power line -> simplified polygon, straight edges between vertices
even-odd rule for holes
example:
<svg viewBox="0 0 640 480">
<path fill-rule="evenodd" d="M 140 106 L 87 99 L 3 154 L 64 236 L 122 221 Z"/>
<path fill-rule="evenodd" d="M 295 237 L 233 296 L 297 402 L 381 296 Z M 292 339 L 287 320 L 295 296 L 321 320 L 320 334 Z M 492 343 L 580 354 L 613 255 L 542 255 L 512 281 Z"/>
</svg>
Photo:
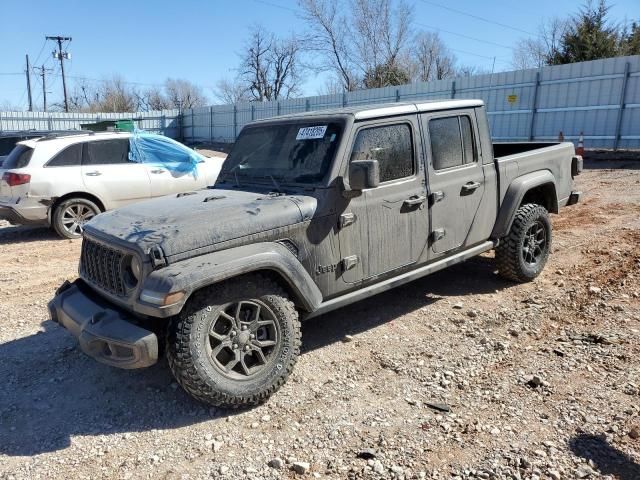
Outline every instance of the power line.
<svg viewBox="0 0 640 480">
<path fill-rule="evenodd" d="M 460 33 L 444 29 L 440 27 L 432 26 L 419 22 L 415 22 L 416 24 L 434 31 L 439 31 L 453 35 L 472 40 L 490 45 L 499 47 L 511 50 L 514 50 L 514 47 L 509 46 L 486 40 Z"/>
<path fill-rule="evenodd" d="M 440 8 L 462 15 L 466 16 L 488 23 L 500 26 L 500 27 L 508 29 L 529 35 L 533 36 L 537 36 L 536 34 L 513 26 L 502 23 L 477 15 L 473 14 L 431 1 L 427 0 L 421 0 L 423 3 Z"/>
<path fill-rule="evenodd" d="M 47 43 L 47 40 L 46 37 L 39 52 L 34 62 L 32 63 L 37 64 L 45 48 Z"/>
</svg>

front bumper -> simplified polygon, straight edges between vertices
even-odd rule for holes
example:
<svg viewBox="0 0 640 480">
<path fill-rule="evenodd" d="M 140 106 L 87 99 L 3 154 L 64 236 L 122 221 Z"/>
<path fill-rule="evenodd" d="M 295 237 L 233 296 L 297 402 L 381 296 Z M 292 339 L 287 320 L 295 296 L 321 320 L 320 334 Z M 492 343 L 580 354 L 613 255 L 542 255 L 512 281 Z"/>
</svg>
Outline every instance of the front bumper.
<svg viewBox="0 0 640 480">
<path fill-rule="evenodd" d="M 67 281 L 58 289 L 54 298 L 49 302 L 48 307 L 51 319 L 67 329 L 78 341 L 83 352 L 101 363 L 125 369 L 143 368 L 155 364 L 158 359 L 158 338 L 154 333 L 138 326 L 126 314 L 98 296 L 81 279 L 71 283 Z"/>
</svg>

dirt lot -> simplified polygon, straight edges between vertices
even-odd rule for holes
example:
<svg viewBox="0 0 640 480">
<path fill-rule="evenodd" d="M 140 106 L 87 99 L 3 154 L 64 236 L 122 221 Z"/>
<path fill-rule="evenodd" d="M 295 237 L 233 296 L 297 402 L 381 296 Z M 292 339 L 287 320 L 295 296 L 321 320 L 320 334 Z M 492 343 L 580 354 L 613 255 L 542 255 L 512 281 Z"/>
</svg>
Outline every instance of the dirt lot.
<svg viewBox="0 0 640 480">
<path fill-rule="evenodd" d="M 46 230 L 0 225 L 0 478 L 300 478 L 292 469 L 294 462 L 308 463 L 307 478 L 508 478 L 513 479 L 640 478 L 640 161 L 593 164 L 578 180 L 585 200 L 554 218 L 554 252 L 542 277 L 528 285 L 513 285 L 496 277 L 490 256 L 481 257 L 393 291 L 303 324 L 304 351 L 288 384 L 265 405 L 249 411 L 234 412 L 204 408 L 190 399 L 173 381 L 164 362 L 145 371 L 122 371 L 99 365 L 82 354 L 67 333 L 47 319 L 46 303 L 62 280 L 75 277 L 81 242 L 59 240 Z M 442 413 L 429 404 L 446 404 L 451 411 Z"/>
</svg>

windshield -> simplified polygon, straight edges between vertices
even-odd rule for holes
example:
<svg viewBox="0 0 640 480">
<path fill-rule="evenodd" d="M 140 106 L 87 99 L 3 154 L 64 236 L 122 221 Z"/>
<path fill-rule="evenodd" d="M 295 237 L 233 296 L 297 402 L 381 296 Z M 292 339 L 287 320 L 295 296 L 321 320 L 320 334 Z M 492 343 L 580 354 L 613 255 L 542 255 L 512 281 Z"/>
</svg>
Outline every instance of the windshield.
<svg viewBox="0 0 640 480">
<path fill-rule="evenodd" d="M 304 183 L 316 182 L 322 180 L 336 153 L 342 131 L 342 124 L 318 121 L 312 123 L 306 122 L 287 123 L 248 127 L 242 130 L 230 154 L 224 163 L 220 176 L 221 180 L 237 181 L 247 177 Z"/>
<path fill-rule="evenodd" d="M 2 164 L 2 169 L 14 169 L 26 167 L 29 163 L 33 150 L 32 148 L 22 145 L 16 145 L 9 155 L 7 156 Z"/>
</svg>

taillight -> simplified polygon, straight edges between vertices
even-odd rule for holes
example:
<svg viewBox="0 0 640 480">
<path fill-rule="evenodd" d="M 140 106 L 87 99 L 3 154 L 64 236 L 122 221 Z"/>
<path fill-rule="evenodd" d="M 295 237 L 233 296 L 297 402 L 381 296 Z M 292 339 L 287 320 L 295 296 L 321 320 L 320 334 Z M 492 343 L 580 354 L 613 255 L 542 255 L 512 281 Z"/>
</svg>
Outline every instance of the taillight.
<svg viewBox="0 0 640 480">
<path fill-rule="evenodd" d="M 30 175 L 26 174 L 22 174 L 9 172 L 5 172 L 2 178 L 9 186 L 16 186 L 29 183 L 30 181 Z"/>
</svg>

